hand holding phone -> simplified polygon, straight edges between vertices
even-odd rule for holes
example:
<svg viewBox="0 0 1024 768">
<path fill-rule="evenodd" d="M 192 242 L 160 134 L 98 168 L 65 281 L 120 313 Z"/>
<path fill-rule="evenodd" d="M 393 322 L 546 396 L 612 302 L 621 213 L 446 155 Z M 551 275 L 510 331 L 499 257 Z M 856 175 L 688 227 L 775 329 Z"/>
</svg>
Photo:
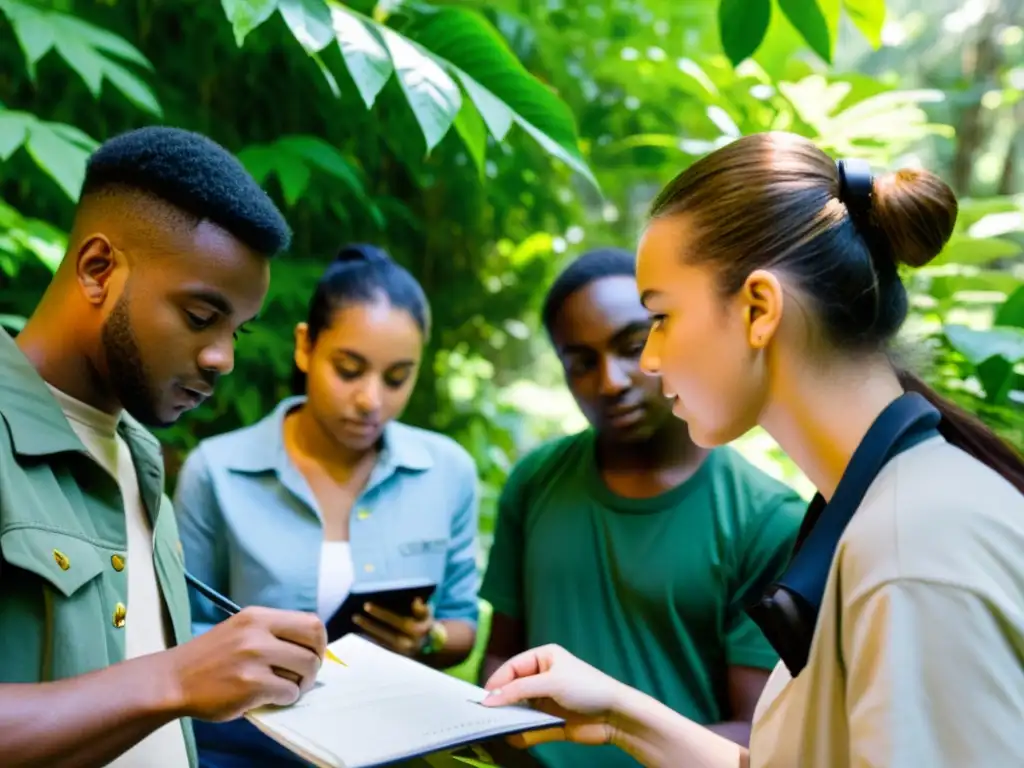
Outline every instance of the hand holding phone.
<svg viewBox="0 0 1024 768">
<path fill-rule="evenodd" d="M 430 632 L 434 622 L 432 607 L 424 602 L 420 597 L 415 597 L 406 616 L 402 614 L 371 602 L 364 605 L 364 612 L 353 616 L 353 622 L 373 640 L 392 651 L 407 656 L 416 656 L 428 642 Z"/>
<path fill-rule="evenodd" d="M 422 580 L 401 580 L 403 581 L 373 582 L 355 585 L 343 604 L 326 624 L 330 642 L 348 633 L 356 632 L 393 651 L 408 656 L 420 654 L 431 638 L 432 629 L 436 626 L 429 600 L 436 588 L 435 584 Z"/>
</svg>

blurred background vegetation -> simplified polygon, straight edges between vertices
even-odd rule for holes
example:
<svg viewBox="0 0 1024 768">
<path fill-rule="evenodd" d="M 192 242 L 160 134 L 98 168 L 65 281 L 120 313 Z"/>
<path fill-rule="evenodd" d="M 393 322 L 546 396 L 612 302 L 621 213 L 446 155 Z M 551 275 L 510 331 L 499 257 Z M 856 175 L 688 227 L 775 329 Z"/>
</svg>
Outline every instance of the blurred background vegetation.
<svg viewBox="0 0 1024 768">
<path fill-rule="evenodd" d="M 775 129 L 801 132 L 835 155 L 865 157 L 881 168 L 922 164 L 945 175 L 962 198 L 957 234 L 937 262 L 909 276 L 914 308 L 900 352 L 929 381 L 973 410 L 1019 448 L 1024 445 L 1024 34 L 1018 0 L 520 0 L 430 2 L 407 0 L 0 0 L 0 321 L 14 332 L 36 303 L 61 255 L 88 153 L 107 137 L 146 124 L 163 123 L 201 131 L 236 152 L 281 206 L 297 233 L 292 254 L 274 262 L 271 292 L 260 323 L 239 341 L 236 372 L 223 381 L 213 401 L 162 434 L 171 474 L 197 439 L 258 420 L 288 391 L 294 324 L 302 319 L 314 281 L 341 243 L 357 239 L 384 245 L 420 279 L 432 301 L 436 332 L 406 421 L 446 432 L 464 445 L 478 462 L 484 491 L 481 530 L 487 548 L 495 499 L 512 464 L 538 441 L 582 426 L 537 320 L 546 286 L 566 260 L 590 247 L 611 244 L 633 247 L 653 192 L 695 158 L 745 133 Z M 807 483 L 764 434 L 753 433 L 737 444 L 754 461 L 808 493 Z"/>
</svg>

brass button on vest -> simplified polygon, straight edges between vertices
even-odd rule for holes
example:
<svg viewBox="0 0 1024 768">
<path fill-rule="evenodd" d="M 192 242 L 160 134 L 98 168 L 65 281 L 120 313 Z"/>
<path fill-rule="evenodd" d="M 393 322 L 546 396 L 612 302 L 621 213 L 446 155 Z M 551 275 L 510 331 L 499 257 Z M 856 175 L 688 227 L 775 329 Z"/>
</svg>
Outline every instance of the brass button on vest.
<svg viewBox="0 0 1024 768">
<path fill-rule="evenodd" d="M 70 560 L 66 555 L 58 550 L 54 549 L 53 554 L 54 559 L 57 564 L 62 570 L 67 571 L 70 567 Z"/>
<path fill-rule="evenodd" d="M 126 606 L 122 603 L 118 602 L 115 607 L 112 620 L 113 626 L 120 629 L 124 627 L 126 622 Z"/>
<path fill-rule="evenodd" d="M 125 566 L 125 562 L 124 558 L 120 555 L 114 554 L 111 558 L 111 562 L 112 566 L 115 571 L 119 572 L 123 571 Z"/>
</svg>

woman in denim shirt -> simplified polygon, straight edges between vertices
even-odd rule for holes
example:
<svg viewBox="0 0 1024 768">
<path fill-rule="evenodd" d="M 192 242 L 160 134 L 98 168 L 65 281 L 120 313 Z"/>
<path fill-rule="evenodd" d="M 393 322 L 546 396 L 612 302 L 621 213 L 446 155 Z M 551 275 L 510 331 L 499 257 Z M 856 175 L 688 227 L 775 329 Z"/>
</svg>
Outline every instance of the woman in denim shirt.
<svg viewBox="0 0 1024 768">
<path fill-rule="evenodd" d="M 412 393 L 429 327 L 429 308 L 422 289 L 410 273 L 372 246 L 344 247 L 318 282 L 306 321 L 295 328 L 295 365 L 307 388 L 305 397 L 288 398 L 257 424 L 203 441 L 183 464 L 176 491 L 175 505 L 186 564 L 192 574 L 243 606 L 258 605 L 315 612 L 326 622 L 343 602 L 352 585 L 417 577 L 432 579 L 438 586 L 429 605 L 416 604 L 410 620 L 370 606 L 371 618 L 357 618 L 360 630 L 388 648 L 440 668 L 456 664 L 469 654 L 475 639 L 477 612 L 477 473 L 471 457 L 450 438 L 396 422 Z M 197 739 L 205 768 L 283 763 L 294 759 L 244 720 L 219 725 L 197 723 Z M 192 593 L 194 632 L 199 635 L 224 616 L 208 600 Z"/>
</svg>

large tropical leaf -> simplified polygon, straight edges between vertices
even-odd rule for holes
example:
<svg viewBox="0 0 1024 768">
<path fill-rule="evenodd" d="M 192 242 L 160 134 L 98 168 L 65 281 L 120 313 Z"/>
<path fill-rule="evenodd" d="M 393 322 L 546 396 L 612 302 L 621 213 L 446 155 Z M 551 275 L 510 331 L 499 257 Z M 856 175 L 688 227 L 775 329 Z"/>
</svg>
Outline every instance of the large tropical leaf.
<svg viewBox="0 0 1024 768">
<path fill-rule="evenodd" d="M 401 33 L 383 23 L 387 13 L 374 20 L 335 0 L 221 0 L 239 42 L 277 9 L 295 38 L 312 57 L 335 41 L 363 101 L 369 109 L 392 74 L 397 77 L 430 152 L 455 125 L 474 163 L 482 170 L 486 143 L 478 128 L 480 119 L 497 141 L 504 141 L 512 124 L 518 124 L 550 153 L 598 185 L 579 149 L 575 121 L 566 103 L 525 69 L 493 27 L 477 12 L 454 7 L 411 6 L 415 22 Z M 292 178 L 293 191 L 305 183 L 303 175 L 297 171 Z M 316 59 L 334 91 L 337 86 L 332 74 Z M 464 106 L 463 93 L 476 109 Z"/>
<path fill-rule="evenodd" d="M 65 124 L 45 122 L 28 113 L 0 109 L 0 161 L 6 161 L 19 147 L 23 147 L 39 167 L 51 177 L 72 200 L 77 200 L 85 175 L 86 163 L 90 154 L 99 145 L 96 141 L 78 129 Z"/>
<path fill-rule="evenodd" d="M 0 10 L 7 16 L 24 54 L 29 75 L 34 80 L 37 62 L 54 49 L 81 78 L 94 96 L 100 96 L 103 81 L 107 80 L 131 102 L 141 109 L 158 117 L 162 117 L 162 109 L 151 89 L 121 62 L 128 62 L 152 70 L 152 65 L 145 56 L 123 38 L 68 14 L 42 8 L 17 0 L 0 0 Z"/>
<path fill-rule="evenodd" d="M 476 12 L 461 8 L 445 7 L 422 17 L 409 31 L 410 36 L 442 60 L 461 82 L 496 140 L 503 141 L 512 122 L 518 124 L 551 154 L 560 159 L 593 183 L 597 184 L 579 150 L 575 121 L 567 105 L 525 69 L 491 25 Z"/>
<path fill-rule="evenodd" d="M 291 207 L 305 194 L 314 168 L 340 181 L 359 201 L 368 206 L 372 206 L 359 171 L 339 150 L 318 137 L 305 135 L 287 135 L 270 144 L 256 144 L 248 146 L 238 153 L 238 157 L 257 181 L 262 184 L 270 175 L 275 175 L 280 182 L 286 203 Z"/>
</svg>

